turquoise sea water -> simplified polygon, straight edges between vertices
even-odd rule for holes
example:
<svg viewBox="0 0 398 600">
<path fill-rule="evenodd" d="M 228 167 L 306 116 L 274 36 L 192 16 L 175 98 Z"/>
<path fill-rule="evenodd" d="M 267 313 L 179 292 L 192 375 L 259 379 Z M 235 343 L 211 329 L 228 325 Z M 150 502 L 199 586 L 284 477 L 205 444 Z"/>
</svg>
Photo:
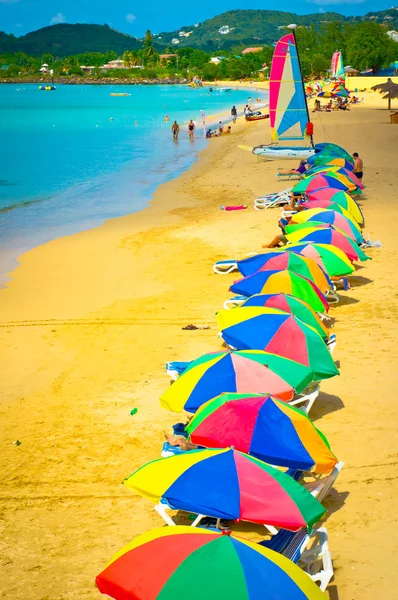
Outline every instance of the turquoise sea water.
<svg viewBox="0 0 398 600">
<path fill-rule="evenodd" d="M 57 91 L 39 91 L 37 85 L 8 84 L 0 87 L 0 282 L 16 264 L 18 256 L 24 251 L 57 237 L 100 225 L 105 219 L 130 213 L 144 208 L 158 185 L 186 170 L 206 143 L 201 123 L 200 109 L 208 115 L 229 111 L 234 103 L 241 112 L 250 93 L 242 90 L 223 93 L 215 88 L 211 94 L 208 89 L 193 90 L 185 86 L 79 86 L 57 85 Z M 194 143 L 189 142 L 186 124 L 191 117 L 198 125 Z M 180 137 L 177 143 L 173 142 L 170 130 L 174 118 L 180 123 Z M 111 92 L 128 92 L 128 97 L 110 97 Z M 166 113 L 171 121 L 164 122 Z"/>
</svg>

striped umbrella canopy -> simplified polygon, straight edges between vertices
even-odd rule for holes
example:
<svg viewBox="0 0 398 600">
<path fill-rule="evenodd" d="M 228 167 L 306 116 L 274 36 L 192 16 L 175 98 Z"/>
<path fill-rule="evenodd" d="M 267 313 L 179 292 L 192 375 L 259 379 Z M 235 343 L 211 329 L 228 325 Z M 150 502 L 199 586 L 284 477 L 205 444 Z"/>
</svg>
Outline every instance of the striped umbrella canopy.
<svg viewBox="0 0 398 600">
<path fill-rule="evenodd" d="M 255 393 L 269 393 L 285 401 L 293 399 L 295 392 L 299 393 L 312 381 L 316 379 L 314 372 L 310 368 L 292 360 L 266 352 L 250 350 L 238 352 L 219 352 L 206 354 L 191 362 L 188 367 L 183 373 L 163 394 L 160 399 L 162 407 L 175 412 L 187 411 L 193 414 L 204 403 L 210 399 L 224 392 Z"/>
<path fill-rule="evenodd" d="M 301 223 L 291 223 L 285 227 L 285 234 L 290 234 L 298 231 L 307 230 L 313 228 L 321 229 L 325 229 L 329 228 L 339 232 L 353 241 L 356 242 L 354 234 L 352 233 L 347 234 L 346 232 L 341 229 L 330 223 L 326 223 L 313 220 L 315 221 L 305 221 Z"/>
<path fill-rule="evenodd" d="M 313 167 L 311 170 L 307 171 L 306 176 L 317 173 L 333 174 L 340 180 L 348 185 L 348 181 L 351 181 L 357 187 L 361 189 L 365 189 L 363 184 L 352 171 L 339 166 L 324 165 L 322 166 Z"/>
<path fill-rule="evenodd" d="M 343 234 L 331 228 L 315 228 L 295 232 L 286 236 L 291 243 L 304 242 L 313 242 L 327 244 L 332 244 L 344 252 L 350 260 L 357 260 L 364 261 L 370 259 L 361 249 L 356 243 Z"/>
<path fill-rule="evenodd" d="M 263 266 L 258 271 L 274 271 L 287 269 L 313 282 L 321 291 L 324 295 L 330 289 L 331 283 L 325 271 L 312 259 L 295 254 L 278 253 Z"/>
<path fill-rule="evenodd" d="M 344 216 L 353 220 L 356 225 L 359 226 L 360 232 L 363 225 L 361 216 L 359 222 L 352 213 L 348 210 L 342 206 L 334 202 L 327 200 L 311 200 L 306 202 L 301 205 L 304 210 L 308 210 L 316 208 L 331 210 L 337 211 Z"/>
<path fill-rule="evenodd" d="M 316 157 L 323 156 L 327 154 L 346 158 L 348 161 L 352 161 L 352 157 L 345 149 L 338 145 L 333 143 L 326 142 L 324 143 L 320 143 L 315 145 L 316 153 L 306 161 L 311 164 L 315 159 Z"/>
<path fill-rule="evenodd" d="M 191 442 L 198 445 L 213 448 L 223 448 L 232 446 L 236 449 L 273 465 L 307 471 L 312 470 L 319 474 L 327 474 L 331 472 L 338 460 L 331 450 L 327 439 L 313 424 L 306 413 L 270 396 L 224 393 L 204 404 L 186 427 Z"/>
<path fill-rule="evenodd" d="M 351 182 L 346 183 L 337 178 L 334 173 L 329 173 L 327 174 L 321 173 L 319 174 L 315 174 L 301 180 L 292 188 L 292 192 L 300 194 L 306 193 L 307 195 L 318 189 L 326 187 L 333 187 L 345 191 L 352 191 L 356 189 L 356 186 Z"/>
<path fill-rule="evenodd" d="M 273 308 L 292 314 L 312 327 L 325 339 L 329 337 L 329 331 L 323 323 L 317 313 L 313 311 L 309 304 L 304 301 L 289 294 L 280 293 L 278 294 L 258 294 L 250 297 L 241 305 L 242 307 L 253 306 L 269 308 Z"/>
<path fill-rule="evenodd" d="M 124 480 L 125 486 L 156 504 L 162 499 L 175 509 L 227 520 L 240 520 L 276 526 L 295 531 L 303 527 L 312 527 L 326 512 L 323 506 L 300 484 L 291 477 L 259 460 L 231 448 L 215 449 L 194 450 L 167 458 L 161 458 L 148 463 Z"/>
<path fill-rule="evenodd" d="M 281 554 L 259 545 L 226 533 L 184 526 L 154 529 L 139 536 L 115 554 L 111 561 L 95 580 L 100 592 L 115 600 L 175 600 L 179 597 L 196 600 L 325 600 L 325 595 L 303 570 Z"/>
<path fill-rule="evenodd" d="M 232 310 L 221 309 L 217 314 L 217 320 L 222 339 L 231 347 L 239 350 L 252 349 L 262 350 L 280 355 L 300 363 L 312 369 L 316 378 L 322 378 L 331 377 L 339 373 L 326 344 L 317 331 L 293 315 L 276 309 L 257 307 L 238 307 Z"/>
<path fill-rule="evenodd" d="M 336 229 L 341 231 L 359 244 L 363 242 L 363 237 L 359 226 L 351 216 L 345 216 L 340 212 L 328 209 L 318 208 L 314 208 L 302 211 L 301 211 L 293 215 L 291 222 L 296 224 L 308 222 L 315 222 L 328 225 L 333 225 Z"/>
<path fill-rule="evenodd" d="M 313 167 L 320 166 L 326 166 L 324 165 L 332 166 L 336 166 L 343 167 L 351 171 L 353 170 L 354 166 L 352 159 L 350 161 L 343 157 L 335 156 L 328 154 L 324 155 L 320 154 L 316 154 L 312 163 Z"/>
<path fill-rule="evenodd" d="M 350 195 L 343 191 L 335 188 L 325 188 L 316 190 L 307 194 L 308 198 L 307 204 L 315 202 L 328 201 L 334 204 L 337 204 L 346 209 L 355 219 L 360 225 L 364 225 L 364 217 L 357 203 Z M 318 207 L 326 208 L 327 206 L 318 205 Z M 313 203 L 310 207 L 315 207 Z"/>
<path fill-rule="evenodd" d="M 260 293 L 285 293 L 293 295 L 306 301 L 315 311 L 324 312 L 329 310 L 329 306 L 325 297 L 316 285 L 311 281 L 287 269 L 282 270 L 262 270 L 237 281 L 229 288 L 231 292 L 248 297 Z"/>
<path fill-rule="evenodd" d="M 354 268 L 346 254 L 334 246 L 327 244 L 319 244 L 307 242 L 287 245 L 281 248 L 249 257 L 237 263 L 239 271 L 245 276 L 255 273 L 264 265 L 268 263 L 274 257 L 287 252 L 292 252 L 312 258 L 317 262 L 330 277 L 348 275 L 354 272 Z"/>
</svg>

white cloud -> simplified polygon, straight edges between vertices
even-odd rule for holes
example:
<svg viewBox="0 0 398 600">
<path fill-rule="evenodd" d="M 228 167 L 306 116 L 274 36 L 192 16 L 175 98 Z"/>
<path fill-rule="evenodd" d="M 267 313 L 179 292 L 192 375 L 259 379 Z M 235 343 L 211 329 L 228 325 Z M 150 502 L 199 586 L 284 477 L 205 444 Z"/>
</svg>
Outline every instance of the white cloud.
<svg viewBox="0 0 398 600">
<path fill-rule="evenodd" d="M 129 13 L 130 14 L 127 14 L 125 18 L 127 22 L 132 23 L 134 23 L 136 19 L 136 18 L 133 14 Z"/>
<path fill-rule="evenodd" d="M 312 3 L 318 5 L 337 5 L 356 4 L 361 4 L 367 1 L 368 0 L 307 0 L 307 2 Z"/>
<path fill-rule="evenodd" d="M 56 24 L 65 23 L 66 19 L 64 15 L 63 14 L 59 12 L 50 20 L 50 23 L 51 25 Z"/>
</svg>

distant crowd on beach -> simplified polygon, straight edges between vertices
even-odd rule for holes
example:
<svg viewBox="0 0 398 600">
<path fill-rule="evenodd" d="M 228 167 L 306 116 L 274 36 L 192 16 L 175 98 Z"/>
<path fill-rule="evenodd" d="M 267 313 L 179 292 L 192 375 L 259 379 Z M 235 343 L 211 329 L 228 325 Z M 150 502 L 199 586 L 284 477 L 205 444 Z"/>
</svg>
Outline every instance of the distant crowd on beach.
<svg viewBox="0 0 398 600">
<path fill-rule="evenodd" d="M 231 125 L 223 125 L 222 121 L 219 121 L 218 126 L 211 128 L 206 128 L 206 118 L 205 111 L 200 110 L 202 125 L 206 132 L 204 137 L 208 138 L 219 137 L 223 135 L 227 135 L 231 133 L 232 129 Z M 257 111 L 253 111 L 252 102 L 252 98 L 248 97 L 248 103 L 244 106 L 243 112 L 245 119 L 256 114 L 262 114 Z M 188 134 L 190 141 L 194 140 L 196 129 L 196 124 L 191 118 L 187 125 Z M 174 141 L 178 140 L 180 132 L 180 125 L 175 119 L 171 127 L 172 136 Z M 237 120 L 238 114 L 237 107 L 233 105 L 230 112 L 232 123 L 235 124 Z M 166 113 L 165 117 L 165 121 L 168 122 L 170 117 Z M 261 103 L 261 98 L 256 98 L 257 103 Z"/>
<path fill-rule="evenodd" d="M 320 111 L 330 112 L 334 110 L 350 110 L 350 105 L 357 104 L 360 102 L 359 98 L 355 96 L 350 97 L 352 98 L 341 98 L 343 97 L 330 98 L 326 104 L 322 106 L 321 101 L 317 98 L 314 103 L 314 107 L 312 112 L 322 112 Z"/>
</svg>

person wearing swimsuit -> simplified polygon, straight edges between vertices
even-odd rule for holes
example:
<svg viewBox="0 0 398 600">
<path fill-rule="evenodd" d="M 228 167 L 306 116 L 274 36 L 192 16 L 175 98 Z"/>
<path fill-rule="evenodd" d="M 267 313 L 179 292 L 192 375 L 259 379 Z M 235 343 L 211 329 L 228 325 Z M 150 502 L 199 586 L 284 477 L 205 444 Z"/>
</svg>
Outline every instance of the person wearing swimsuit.
<svg viewBox="0 0 398 600">
<path fill-rule="evenodd" d="M 193 123 L 192 119 L 191 119 L 188 125 L 188 129 L 189 137 L 190 141 L 193 141 L 194 137 L 195 127 L 194 121 Z"/>
</svg>

